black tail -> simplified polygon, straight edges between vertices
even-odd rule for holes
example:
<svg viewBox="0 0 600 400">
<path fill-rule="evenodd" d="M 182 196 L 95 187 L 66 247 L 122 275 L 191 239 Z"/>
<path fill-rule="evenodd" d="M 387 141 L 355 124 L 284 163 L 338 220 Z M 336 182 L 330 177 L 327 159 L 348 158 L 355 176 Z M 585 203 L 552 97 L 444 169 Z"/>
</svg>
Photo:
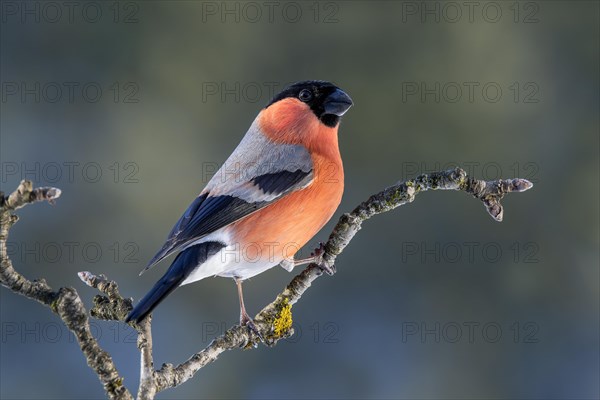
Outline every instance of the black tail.
<svg viewBox="0 0 600 400">
<path fill-rule="evenodd" d="M 191 272 L 224 247 L 223 243 L 217 242 L 205 242 L 190 247 L 179 253 L 165 274 L 154 286 L 130 313 L 124 322 L 134 321 L 138 323 L 142 321 L 153 309 L 184 281 L 191 273 Z"/>
</svg>

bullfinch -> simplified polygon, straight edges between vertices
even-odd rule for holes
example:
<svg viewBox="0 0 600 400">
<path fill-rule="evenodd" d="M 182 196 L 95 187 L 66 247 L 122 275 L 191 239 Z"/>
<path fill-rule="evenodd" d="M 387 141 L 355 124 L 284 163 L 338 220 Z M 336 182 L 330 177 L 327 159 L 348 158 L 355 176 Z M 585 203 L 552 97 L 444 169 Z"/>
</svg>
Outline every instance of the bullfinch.
<svg viewBox="0 0 600 400">
<path fill-rule="evenodd" d="M 344 172 L 338 145 L 338 130 L 340 119 L 353 104 L 351 98 L 343 91 L 331 83 L 323 81 L 303 81 L 291 85 L 275 96 L 260 112 L 235 150 L 187 209 L 171 230 L 164 245 L 150 261 L 145 271 L 173 253 L 179 252 L 166 273 L 128 315 L 127 321 L 141 321 L 168 295 L 177 287 L 212 276 L 231 277 L 237 284 L 240 306 L 240 324 L 256 329 L 244 306 L 242 282 L 279 264 L 289 271 L 296 265 L 312 262 L 314 258 L 295 260 L 293 255 L 326 224 L 340 204 L 344 187 Z"/>
</svg>

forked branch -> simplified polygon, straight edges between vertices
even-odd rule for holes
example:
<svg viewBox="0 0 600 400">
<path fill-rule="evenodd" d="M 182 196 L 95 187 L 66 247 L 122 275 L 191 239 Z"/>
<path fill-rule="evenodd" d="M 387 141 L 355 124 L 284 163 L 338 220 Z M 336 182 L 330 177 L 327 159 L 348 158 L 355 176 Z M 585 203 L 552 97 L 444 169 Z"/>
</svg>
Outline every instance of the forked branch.
<svg viewBox="0 0 600 400">
<path fill-rule="evenodd" d="M 503 208 L 500 201 L 508 193 L 525 191 L 533 187 L 532 183 L 524 179 L 485 181 L 469 177 L 463 169 L 457 169 L 420 175 L 414 179 L 398 183 L 372 196 L 349 213 L 342 215 L 322 249 L 320 264 L 312 263 L 293 279 L 281 293 L 253 319 L 263 339 L 245 327 L 235 325 L 215 339 L 204 349 L 198 352 L 179 365 L 165 364 L 158 370 L 154 369 L 152 355 L 151 317 L 140 324 L 131 324 L 138 331 L 138 345 L 141 355 L 141 376 L 137 396 L 141 399 L 152 399 L 158 392 L 178 386 L 190 379 L 197 371 L 213 361 L 226 350 L 257 347 L 261 342 L 272 347 L 280 340 L 293 334 L 291 315 L 291 308 L 303 295 L 315 279 L 322 275 L 324 270 L 333 273 L 335 260 L 361 228 L 363 222 L 372 217 L 413 201 L 419 193 L 430 190 L 451 190 L 467 192 L 483 202 L 489 214 L 497 221 L 503 221 Z M 17 190 L 7 197 L 0 193 L 0 280 L 2 284 L 15 292 L 45 304 L 58 314 L 67 326 L 76 336 L 89 365 L 97 373 L 109 398 L 132 399 L 131 393 L 121 384 L 123 380 L 119 375 L 109 355 L 100 347 L 90 331 L 87 313 L 76 291 L 71 288 L 62 288 L 56 293 L 43 280 L 29 281 L 14 270 L 6 250 L 6 243 L 9 229 L 18 219 L 10 212 L 29 203 L 40 201 L 54 201 L 60 194 L 60 190 L 53 188 L 32 189 L 31 181 L 23 181 Z M 95 296 L 91 316 L 100 319 L 123 321 L 132 307 L 132 300 L 122 297 L 115 282 L 88 272 L 80 272 L 79 276 L 86 284 L 99 290 L 104 294 Z"/>
</svg>

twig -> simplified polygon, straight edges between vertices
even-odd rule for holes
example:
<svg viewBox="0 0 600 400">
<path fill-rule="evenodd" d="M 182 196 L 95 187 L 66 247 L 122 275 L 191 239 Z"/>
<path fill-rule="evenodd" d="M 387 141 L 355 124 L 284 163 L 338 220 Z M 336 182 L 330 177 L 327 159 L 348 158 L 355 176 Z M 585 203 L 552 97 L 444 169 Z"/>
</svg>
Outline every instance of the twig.
<svg viewBox="0 0 600 400">
<path fill-rule="evenodd" d="M 97 276 L 87 271 L 83 271 L 78 273 L 79 278 L 87 285 L 98 290 L 107 296 L 96 295 L 93 300 L 94 306 L 90 311 L 91 316 L 98 319 L 105 320 L 123 321 L 133 307 L 133 300 L 130 298 L 126 299 L 121 296 L 116 282 L 108 280 L 104 275 Z"/>
<path fill-rule="evenodd" d="M 114 399 L 132 399 L 131 393 L 123 386 L 123 379 L 119 374 L 109 354 L 101 348 L 91 332 L 87 312 L 76 290 L 72 288 L 61 288 L 55 292 L 43 279 L 32 281 L 28 280 L 14 269 L 7 252 L 7 240 L 10 227 L 19 219 L 9 212 L 31 203 L 42 201 L 47 201 L 51 203 L 60 196 L 61 190 L 54 188 L 32 188 L 32 182 L 23 180 L 15 192 L 6 197 L 0 191 L 0 283 L 14 292 L 39 302 L 47 306 L 60 317 L 69 330 L 74 334 L 85 357 L 89 366 L 93 369 L 100 379 L 109 398 Z"/>
<path fill-rule="evenodd" d="M 116 282 L 109 280 L 106 276 L 102 275 L 97 276 L 88 271 L 83 271 L 78 273 L 79 278 L 87 285 L 98 290 L 107 296 L 96 295 L 94 298 L 94 306 L 90 311 L 91 316 L 100 319 L 107 320 L 124 321 L 126 317 L 132 309 L 132 299 L 126 299 L 121 296 Z M 132 323 L 131 326 L 138 332 L 137 345 L 140 351 L 140 380 L 137 397 L 139 399 L 153 399 L 156 393 L 156 386 L 154 383 L 154 376 L 153 355 L 151 327 L 151 316 L 139 324 Z"/>
</svg>

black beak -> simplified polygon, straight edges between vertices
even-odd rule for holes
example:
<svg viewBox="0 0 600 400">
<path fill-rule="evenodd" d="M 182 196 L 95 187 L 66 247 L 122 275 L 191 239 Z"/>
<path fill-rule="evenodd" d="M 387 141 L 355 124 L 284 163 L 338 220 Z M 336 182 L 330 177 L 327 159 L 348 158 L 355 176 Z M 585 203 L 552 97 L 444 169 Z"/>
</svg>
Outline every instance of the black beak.
<svg viewBox="0 0 600 400">
<path fill-rule="evenodd" d="M 324 114 L 331 114 L 340 117 L 345 114 L 348 110 L 353 104 L 351 98 L 343 91 L 337 88 L 334 92 L 329 95 L 325 100 L 323 104 L 324 108 Z"/>
</svg>

